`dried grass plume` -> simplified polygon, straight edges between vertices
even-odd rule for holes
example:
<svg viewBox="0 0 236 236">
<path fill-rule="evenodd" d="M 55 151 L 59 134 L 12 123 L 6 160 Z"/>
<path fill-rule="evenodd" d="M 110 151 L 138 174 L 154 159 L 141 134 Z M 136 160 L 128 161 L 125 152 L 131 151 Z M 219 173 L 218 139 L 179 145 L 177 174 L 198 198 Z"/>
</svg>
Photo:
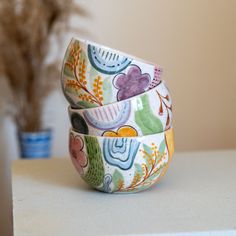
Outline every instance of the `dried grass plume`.
<svg viewBox="0 0 236 236">
<path fill-rule="evenodd" d="M 18 129 L 22 131 L 29 131 L 31 132 L 40 130 L 42 126 L 41 120 L 42 114 L 43 103 L 46 96 L 52 89 L 55 83 L 55 79 L 59 78 L 58 64 L 55 62 L 49 64 L 45 62 L 49 50 L 51 37 L 54 36 L 59 40 L 62 32 L 69 30 L 68 22 L 71 15 L 74 14 L 85 16 L 86 12 L 71 0 L 0 0 L 0 79 L 5 79 L 8 85 L 11 97 L 9 105 L 11 109 L 11 113 Z"/>
</svg>

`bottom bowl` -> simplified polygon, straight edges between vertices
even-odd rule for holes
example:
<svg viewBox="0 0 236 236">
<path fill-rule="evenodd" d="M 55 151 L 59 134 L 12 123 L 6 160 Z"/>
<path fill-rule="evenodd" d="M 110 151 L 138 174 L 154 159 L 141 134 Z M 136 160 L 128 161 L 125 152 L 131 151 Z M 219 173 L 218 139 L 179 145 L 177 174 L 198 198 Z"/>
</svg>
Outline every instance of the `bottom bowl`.
<svg viewBox="0 0 236 236">
<path fill-rule="evenodd" d="M 165 175 L 172 157 L 174 150 L 173 128 L 171 128 L 166 131 L 161 133 L 139 137 L 107 137 L 86 135 L 70 130 L 69 148 L 72 161 L 75 167 L 81 176 L 89 185 L 98 190 L 109 193 L 126 193 L 142 191 L 150 187 L 159 181 L 161 177 Z"/>
</svg>

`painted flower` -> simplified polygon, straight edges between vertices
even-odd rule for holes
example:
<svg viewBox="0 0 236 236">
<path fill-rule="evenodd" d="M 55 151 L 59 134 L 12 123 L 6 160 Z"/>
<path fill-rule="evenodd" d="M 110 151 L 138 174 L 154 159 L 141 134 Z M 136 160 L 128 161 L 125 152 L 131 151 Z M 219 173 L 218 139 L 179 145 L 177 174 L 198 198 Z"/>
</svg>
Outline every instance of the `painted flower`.
<svg viewBox="0 0 236 236">
<path fill-rule="evenodd" d="M 113 81 L 114 85 L 118 90 L 117 97 L 118 101 L 126 99 L 142 93 L 144 92 L 146 88 L 148 88 L 149 85 L 151 80 L 150 75 L 147 73 L 142 74 L 141 70 L 138 66 L 134 65 L 130 66 L 128 71 L 127 74 L 122 73 L 115 76 Z"/>
<path fill-rule="evenodd" d="M 121 126 L 117 131 L 108 130 L 103 133 L 103 136 L 110 137 L 131 137 L 138 136 L 138 132 L 137 131 L 134 127 L 126 125 L 125 126 Z"/>
<path fill-rule="evenodd" d="M 87 166 L 88 162 L 87 158 L 83 150 L 84 144 L 84 143 L 81 137 L 77 135 L 75 136 L 72 134 L 70 134 L 69 147 L 70 153 L 72 160 L 72 161 L 78 172 L 82 175 L 84 174 L 84 172 L 83 168 L 84 168 Z"/>
</svg>

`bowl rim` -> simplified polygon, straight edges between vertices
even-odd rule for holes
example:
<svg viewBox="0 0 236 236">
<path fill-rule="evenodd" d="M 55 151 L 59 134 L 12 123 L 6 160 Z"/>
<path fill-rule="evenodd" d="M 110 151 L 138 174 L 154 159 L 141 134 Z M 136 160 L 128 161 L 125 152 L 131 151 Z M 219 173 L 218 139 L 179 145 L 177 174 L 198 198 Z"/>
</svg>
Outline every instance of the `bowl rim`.
<svg viewBox="0 0 236 236">
<path fill-rule="evenodd" d="M 133 60 L 139 61 L 143 63 L 148 64 L 152 66 L 157 66 L 161 68 L 163 67 L 158 64 L 156 64 L 147 60 L 141 58 L 137 56 L 129 54 L 119 50 L 113 48 L 90 40 L 81 38 L 79 37 L 72 37 L 70 42 L 69 45 L 71 45 L 71 43 L 76 41 L 79 42 L 80 42 L 86 45 L 90 44 L 91 45 L 97 47 L 104 48 L 106 50 L 111 51 L 120 55 L 123 56 L 127 57 Z"/>
<path fill-rule="evenodd" d="M 119 137 L 118 136 L 116 137 L 102 136 L 92 135 L 80 133 L 74 130 L 72 126 L 69 130 L 69 136 L 71 133 L 75 133 L 79 135 L 80 136 L 92 137 L 100 139 L 100 140 L 105 139 L 125 139 L 123 138 L 130 139 L 135 139 L 142 140 L 148 138 L 150 138 L 163 135 L 167 132 L 171 130 L 173 131 L 174 129 L 172 125 L 171 127 L 167 129 L 162 132 L 146 135 L 140 136 Z"/>
<path fill-rule="evenodd" d="M 115 104 L 121 104 L 125 102 L 128 102 L 134 99 L 137 99 L 143 95 L 151 93 L 151 95 L 156 88 L 162 85 L 164 86 L 164 88 L 168 91 L 169 95 L 170 93 L 165 81 L 163 80 L 161 80 L 160 83 L 151 89 L 147 90 L 142 93 L 136 95 L 123 100 L 118 101 L 106 104 L 105 104 L 102 106 L 92 107 L 80 109 L 81 108 L 75 108 L 70 104 L 68 107 L 68 111 L 77 111 L 79 110 L 80 112 L 87 111 L 85 110 L 91 111 L 103 108 L 108 108 L 106 107 L 111 106 Z"/>
</svg>

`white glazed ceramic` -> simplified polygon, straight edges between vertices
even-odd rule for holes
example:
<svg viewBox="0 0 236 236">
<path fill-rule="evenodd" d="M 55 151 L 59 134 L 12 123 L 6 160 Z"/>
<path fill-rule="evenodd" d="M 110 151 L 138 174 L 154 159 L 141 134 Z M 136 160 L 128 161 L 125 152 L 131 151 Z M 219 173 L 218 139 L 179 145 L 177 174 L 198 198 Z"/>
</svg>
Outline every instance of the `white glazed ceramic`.
<svg viewBox="0 0 236 236">
<path fill-rule="evenodd" d="M 164 81 L 163 81 L 154 88 L 144 93 L 135 96 L 129 99 L 99 107 L 87 109 L 74 109 L 69 106 L 69 113 L 72 126 L 74 130 L 80 133 L 98 136 L 130 136 L 128 137 L 146 135 L 163 132 L 165 130 L 169 129 L 172 125 L 172 103 L 170 94 L 168 89 L 166 86 Z"/>
<path fill-rule="evenodd" d="M 98 190 L 110 193 L 115 192 L 127 193 L 128 192 L 136 192 L 144 190 L 156 183 L 166 172 L 174 151 L 174 145 L 173 130 L 171 127 L 170 129 L 162 133 L 139 137 L 107 137 L 84 135 L 76 132 L 71 129 L 70 134 L 69 148 L 72 161 L 75 167 L 83 179 L 90 185 Z"/>
<path fill-rule="evenodd" d="M 162 72 L 161 67 L 142 60 L 107 47 L 85 40 L 80 40 L 72 39 L 65 54 L 63 64 L 61 78 L 63 93 L 73 108 L 88 108 L 101 106 L 129 98 L 142 93 L 156 86 L 160 82 Z"/>
</svg>

